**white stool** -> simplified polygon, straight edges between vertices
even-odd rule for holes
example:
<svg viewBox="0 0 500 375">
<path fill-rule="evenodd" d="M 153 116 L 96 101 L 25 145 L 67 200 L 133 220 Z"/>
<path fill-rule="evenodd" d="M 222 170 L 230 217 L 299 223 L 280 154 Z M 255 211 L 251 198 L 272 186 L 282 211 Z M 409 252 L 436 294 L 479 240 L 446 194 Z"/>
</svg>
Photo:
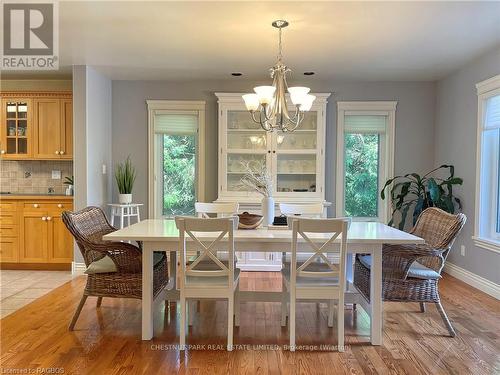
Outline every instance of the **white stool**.
<svg viewBox="0 0 500 375">
<path fill-rule="evenodd" d="M 124 223 L 126 217 L 127 220 L 127 226 L 130 226 L 130 217 L 135 217 L 138 223 L 140 220 L 140 212 L 139 207 L 144 205 L 140 204 L 130 203 L 132 204 L 108 204 L 111 208 L 111 225 L 114 226 L 115 216 L 118 216 L 120 219 L 120 229 L 124 228 Z"/>
</svg>

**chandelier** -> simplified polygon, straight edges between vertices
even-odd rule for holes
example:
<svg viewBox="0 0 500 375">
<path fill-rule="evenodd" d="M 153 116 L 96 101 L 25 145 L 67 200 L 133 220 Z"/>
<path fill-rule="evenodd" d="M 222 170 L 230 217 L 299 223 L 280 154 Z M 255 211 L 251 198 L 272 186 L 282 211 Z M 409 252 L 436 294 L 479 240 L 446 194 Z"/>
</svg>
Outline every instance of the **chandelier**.
<svg viewBox="0 0 500 375">
<path fill-rule="evenodd" d="M 250 111 L 253 121 L 259 124 L 266 131 L 271 131 L 278 130 L 284 132 L 290 132 L 295 130 L 304 118 L 304 113 L 309 111 L 316 97 L 313 95 L 309 94 L 310 88 L 306 87 L 288 87 L 286 78 L 286 74 L 291 71 L 282 61 L 282 29 L 290 24 L 284 20 L 277 20 L 272 23 L 272 26 L 278 29 L 279 36 L 277 62 L 270 70 L 270 74 L 273 81 L 272 86 L 259 86 L 254 88 L 255 93 L 242 96 L 248 111 Z M 295 107 L 294 114 L 290 113 L 287 106 L 286 95 L 287 90 L 290 95 L 290 99 Z"/>
</svg>

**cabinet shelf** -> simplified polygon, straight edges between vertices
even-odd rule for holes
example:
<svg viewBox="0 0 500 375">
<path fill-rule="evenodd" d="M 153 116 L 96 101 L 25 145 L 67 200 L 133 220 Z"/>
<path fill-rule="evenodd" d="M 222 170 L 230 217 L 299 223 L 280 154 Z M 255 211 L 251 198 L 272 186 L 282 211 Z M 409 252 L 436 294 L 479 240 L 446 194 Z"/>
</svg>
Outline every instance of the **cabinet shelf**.
<svg viewBox="0 0 500 375">
<path fill-rule="evenodd" d="M 262 129 L 260 128 L 256 128 L 254 129 L 228 129 L 227 132 L 230 133 L 254 133 L 258 132 L 260 133 L 264 133 L 266 132 Z"/>
<path fill-rule="evenodd" d="M 279 172 L 276 174 L 281 175 L 316 175 L 316 172 Z"/>
</svg>

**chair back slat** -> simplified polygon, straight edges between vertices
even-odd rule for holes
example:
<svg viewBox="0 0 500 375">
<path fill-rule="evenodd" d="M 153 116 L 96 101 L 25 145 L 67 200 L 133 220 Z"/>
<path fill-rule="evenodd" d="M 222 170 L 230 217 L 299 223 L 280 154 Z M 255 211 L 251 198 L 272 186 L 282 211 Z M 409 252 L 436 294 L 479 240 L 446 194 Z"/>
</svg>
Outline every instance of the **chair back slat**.
<svg viewBox="0 0 500 375">
<path fill-rule="evenodd" d="M 238 213 L 239 205 L 238 203 L 213 203 L 195 202 L 195 210 L 198 216 L 198 217 L 209 218 L 213 215 L 217 217 L 227 217 L 236 215 Z"/>
<path fill-rule="evenodd" d="M 233 234 L 238 225 L 238 217 L 218 218 L 175 217 L 175 219 L 180 238 L 179 245 L 179 249 L 181 261 L 181 278 L 184 286 L 186 282 L 186 276 L 213 277 L 228 276 L 228 283 L 233 283 L 234 267 L 234 238 Z M 189 236 L 194 246 L 197 250 L 198 254 L 193 262 L 186 266 L 187 252 L 186 240 Z M 227 242 L 228 260 L 227 265 L 217 257 L 217 251 L 216 247 L 221 245 L 222 242 Z M 200 240 L 204 233 L 214 233 L 218 233 L 217 237 L 207 245 L 206 241 Z M 214 270 L 204 267 L 203 271 L 195 268 L 202 262 L 207 263 L 213 266 Z"/>
<path fill-rule="evenodd" d="M 315 204 L 295 204 L 281 203 L 279 204 L 281 214 L 288 216 L 293 216 L 314 217 L 322 217 L 324 213 L 324 209 L 323 204 L 319 203 Z"/>
<path fill-rule="evenodd" d="M 463 213 L 455 214 L 450 214 L 436 207 L 432 207 L 424 210 L 420 215 L 411 233 L 424 239 L 425 239 L 426 243 L 437 249 L 449 249 L 452 245 L 459 232 L 460 232 L 466 221 L 466 217 Z"/>
<path fill-rule="evenodd" d="M 294 217 L 289 221 L 292 231 L 292 259 L 291 268 L 293 277 L 314 277 L 318 278 L 331 277 L 338 277 L 343 280 L 345 273 L 345 260 L 348 224 L 348 220 L 338 219 L 318 219 L 298 218 Z M 297 267 L 297 246 L 299 235 L 306 242 L 313 252 L 306 261 Z M 325 233 L 331 236 L 320 245 L 309 237 L 307 233 Z M 338 266 L 327 256 L 330 254 L 338 254 L 340 259 L 340 266 Z M 322 266 L 327 266 L 320 269 L 307 270 L 308 267 L 316 268 L 318 258 Z M 340 236 L 341 238 L 340 245 L 336 246 L 333 242 Z"/>
<path fill-rule="evenodd" d="M 94 261 L 104 257 L 103 251 L 97 251 L 97 247 L 105 246 L 108 243 L 102 239 L 103 236 L 117 230 L 110 225 L 102 209 L 98 207 L 90 206 L 76 212 L 65 211 L 62 214 L 62 220 L 74 238 L 78 246 L 87 266 Z"/>
</svg>

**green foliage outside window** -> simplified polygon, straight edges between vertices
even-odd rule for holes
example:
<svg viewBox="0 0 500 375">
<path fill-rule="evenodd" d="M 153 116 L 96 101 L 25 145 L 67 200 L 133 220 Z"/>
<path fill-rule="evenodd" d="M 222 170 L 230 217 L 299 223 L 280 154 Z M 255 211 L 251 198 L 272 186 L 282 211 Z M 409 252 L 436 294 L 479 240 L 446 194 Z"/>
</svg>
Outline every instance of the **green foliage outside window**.
<svg viewBox="0 0 500 375">
<path fill-rule="evenodd" d="M 188 215 L 194 215 L 195 191 L 195 175 L 196 153 L 196 141 L 194 135 L 163 135 L 163 216 Z"/>
<path fill-rule="evenodd" d="M 347 133 L 345 139 L 345 215 L 353 217 L 378 217 L 378 179 L 379 157 L 379 136 L 376 134 L 351 134 Z"/>
</svg>

